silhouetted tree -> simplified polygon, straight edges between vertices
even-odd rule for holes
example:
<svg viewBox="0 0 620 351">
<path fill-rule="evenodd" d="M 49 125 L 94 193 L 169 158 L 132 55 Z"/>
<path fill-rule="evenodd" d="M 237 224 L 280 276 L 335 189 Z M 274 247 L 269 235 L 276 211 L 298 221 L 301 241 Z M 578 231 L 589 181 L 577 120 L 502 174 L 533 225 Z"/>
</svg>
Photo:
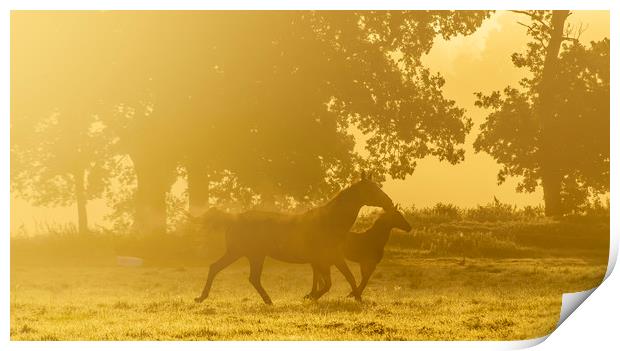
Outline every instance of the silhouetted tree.
<svg viewBox="0 0 620 351">
<path fill-rule="evenodd" d="M 414 171 L 416 159 L 434 155 L 454 163 L 463 159 L 463 151 L 454 145 L 462 142 L 472 123 L 464 115 L 464 111 L 442 96 L 443 79 L 421 66 L 420 57 L 430 49 L 435 38 L 439 34 L 447 39 L 458 34 L 471 34 L 489 14 L 484 11 L 461 12 L 404 11 L 318 12 L 266 13 L 252 19 L 259 24 L 250 35 L 228 45 L 242 45 L 250 55 L 237 56 L 224 54 L 216 66 L 221 73 L 219 87 L 230 87 L 227 97 L 235 97 L 226 107 L 239 110 L 234 124 L 242 133 L 235 137 L 232 129 L 212 133 L 209 139 L 218 141 L 214 148 L 217 154 L 230 152 L 228 167 L 239 176 L 240 181 L 254 189 L 271 204 L 276 196 L 288 195 L 300 202 L 322 200 L 348 180 L 360 157 L 353 152 L 354 139 L 348 134 L 349 126 L 356 125 L 366 134 L 373 135 L 367 146 L 371 156 L 369 162 L 378 171 L 402 178 Z M 251 17 L 243 23 L 253 23 Z M 228 139 L 219 140 L 220 135 Z"/>
<path fill-rule="evenodd" d="M 32 57 L 22 61 L 31 76 L 22 81 L 21 99 L 42 99 L 52 107 L 90 106 L 116 138 L 116 153 L 129 155 L 135 171 L 135 226 L 141 232 L 164 232 L 166 221 L 166 196 L 181 164 L 187 174 L 189 202 L 194 210 L 204 208 L 210 195 L 209 185 L 224 187 L 212 191 L 222 198 L 222 189 L 238 192 L 269 205 L 320 202 L 349 180 L 359 161 L 349 129 L 353 124 L 371 137 L 367 147 L 371 158 L 365 161 L 381 172 L 401 178 L 414 171 L 415 160 L 431 154 L 454 163 L 463 159 L 463 151 L 458 148 L 471 124 L 462 111 L 442 95 L 443 78 L 421 66 L 420 56 L 429 51 L 435 38 L 472 33 L 489 14 L 485 11 L 407 11 L 157 12 L 45 13 L 41 27 L 27 34 L 31 56 L 52 58 L 38 64 Z M 28 92 L 28 85 L 38 87 L 33 93 Z"/>
<path fill-rule="evenodd" d="M 44 206 L 77 204 L 78 228 L 81 233 L 88 231 L 86 204 L 88 200 L 99 197 L 107 186 L 114 166 L 109 157 L 114 153 L 115 138 L 102 122 L 100 93 L 105 84 L 101 75 L 89 74 L 88 65 L 98 63 L 89 61 L 89 54 L 98 50 L 96 41 L 64 36 L 67 32 L 76 33 L 73 25 L 85 24 L 88 19 L 72 17 L 78 22 L 64 22 L 67 13 L 58 13 L 57 17 L 41 12 L 26 13 L 17 11 L 11 18 L 11 191 L 35 205 Z M 50 34 L 59 34 L 54 40 L 50 40 Z M 76 45 L 81 50 L 72 50 Z"/>
<path fill-rule="evenodd" d="M 197 49 L 194 41 L 168 43 L 167 36 L 157 42 L 163 47 L 174 48 L 175 56 L 159 69 L 141 67 L 146 75 L 165 70 L 165 82 L 156 83 L 165 91 L 152 98 L 156 105 L 170 104 L 169 130 L 180 136 L 179 159 L 186 169 L 191 213 L 200 212 L 208 204 L 210 177 L 222 171 L 231 171 L 241 186 L 235 189 L 252 188 L 266 207 L 286 206 L 288 200 L 309 205 L 322 201 L 350 179 L 360 157 L 353 152 L 354 140 L 347 130 L 351 124 L 357 124 L 365 133 L 374 135 L 368 146 L 374 168 L 400 178 L 413 172 L 416 160 L 431 154 L 454 163 L 463 159 L 463 151 L 453 145 L 462 142 L 470 124 L 463 111 L 441 95 L 443 79 L 420 66 L 420 56 L 429 50 L 435 37 L 440 34 L 446 38 L 459 34 L 470 34 L 487 16 L 488 12 L 404 12 L 312 12 L 222 13 L 206 14 L 197 22 L 185 21 L 182 31 L 189 37 L 193 33 L 207 33 L 215 24 L 228 28 L 216 37 L 199 35 L 195 38 L 205 44 Z M 178 29 L 170 27 L 170 37 L 179 37 Z M 159 20 L 158 27 L 166 25 L 166 20 Z M 192 76 L 187 80 L 178 80 L 179 76 Z M 225 23 L 244 23 L 233 27 Z M 160 58 L 155 52 L 148 57 Z"/>
<path fill-rule="evenodd" d="M 65 206 L 75 203 L 77 207 L 78 229 L 80 233 L 88 232 L 87 209 L 87 201 L 100 196 L 108 185 L 113 165 L 109 158 L 112 138 L 96 115 L 53 113 L 46 117 L 32 118 L 18 117 L 12 118 L 11 141 L 11 189 L 17 195 L 38 206 Z"/>
<path fill-rule="evenodd" d="M 517 187 L 518 191 L 534 191 L 540 182 L 544 190 L 545 212 L 548 216 L 557 216 L 577 209 L 587 201 L 589 195 L 604 193 L 609 190 L 609 39 L 603 39 L 586 47 L 567 32 L 565 23 L 569 11 L 531 11 L 525 13 L 533 20 L 527 31 L 532 39 L 525 54 L 513 54 L 512 58 L 514 65 L 530 70 L 531 78 L 522 79 L 519 88 L 507 87 L 502 93 L 494 92 L 487 96 L 478 93 L 477 106 L 494 110 L 481 127 L 481 132 L 474 144 L 476 150 L 488 152 L 503 166 L 497 177 L 500 183 L 508 176 L 522 176 L 523 180 Z"/>
<path fill-rule="evenodd" d="M 222 21 L 207 21 L 198 13 L 176 12 L 145 12 L 137 16 L 132 13 L 116 12 L 99 15 L 100 25 L 95 31 L 105 34 L 104 44 L 113 54 L 113 64 L 103 63 L 108 67 L 111 78 L 110 84 L 115 86 L 115 91 L 108 95 L 109 109 L 104 120 L 119 137 L 119 150 L 130 157 L 136 179 L 134 228 L 140 233 L 163 233 L 166 229 L 167 209 L 166 195 L 177 176 L 177 168 L 187 142 L 190 138 L 183 122 L 185 117 L 193 115 L 195 125 L 189 127 L 200 130 L 204 126 L 200 122 L 205 110 L 195 108 L 198 104 L 209 99 L 196 90 L 198 86 L 208 86 L 211 67 L 208 62 L 210 48 L 197 45 L 199 38 L 217 38 L 216 29 Z"/>
<path fill-rule="evenodd" d="M 325 36 L 341 54 L 340 68 L 332 72 L 338 90 L 334 97 L 332 108 L 369 137 L 366 147 L 370 157 L 365 162 L 381 174 L 388 174 L 395 178 L 403 178 L 415 171 L 416 161 L 430 155 L 455 164 L 464 159 L 464 150 L 458 147 L 471 127 L 471 120 L 464 115 L 464 110 L 456 106 L 454 101 L 444 98 L 442 90 L 444 81 L 440 74 L 433 74 L 421 64 L 421 56 L 430 50 L 436 37 L 440 35 L 445 39 L 474 32 L 488 15 L 489 11 L 363 11 L 338 13 L 329 12 L 321 13 L 329 24 Z M 345 67 L 353 67 L 352 74 L 339 74 Z"/>
</svg>

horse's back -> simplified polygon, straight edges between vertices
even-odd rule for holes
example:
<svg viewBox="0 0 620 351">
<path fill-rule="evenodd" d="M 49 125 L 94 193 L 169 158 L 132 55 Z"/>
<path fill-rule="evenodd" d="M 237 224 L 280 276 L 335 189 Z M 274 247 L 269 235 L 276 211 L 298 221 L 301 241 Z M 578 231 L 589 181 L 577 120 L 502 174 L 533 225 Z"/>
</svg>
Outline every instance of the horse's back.
<svg viewBox="0 0 620 351">
<path fill-rule="evenodd" d="M 277 212 L 257 211 L 249 211 L 239 214 L 230 228 L 232 232 L 256 235 L 257 232 L 268 231 L 279 231 L 284 229 L 288 229 L 293 226 L 295 221 L 293 216 Z"/>
<path fill-rule="evenodd" d="M 259 211 L 248 211 L 238 215 L 234 223 L 231 224 L 227 230 L 226 237 L 228 249 L 245 255 L 256 254 L 262 254 L 272 256 L 277 253 L 291 247 L 303 247 L 303 233 L 299 228 L 296 216 L 277 212 Z"/>
<path fill-rule="evenodd" d="M 238 215 L 238 218 L 244 220 L 283 220 L 292 217 L 292 215 L 280 212 L 267 211 L 257 210 L 251 210 L 249 211 L 243 212 Z"/>
<path fill-rule="evenodd" d="M 227 246 L 229 250 L 241 255 L 260 255 L 269 256 L 278 260 L 294 263 L 308 263 L 320 257 L 334 256 L 334 252 L 341 252 L 342 242 L 329 230 L 320 225 L 315 216 L 309 216 L 305 214 L 288 214 L 284 213 L 252 210 L 239 214 L 234 222 L 228 228 L 226 234 Z"/>
</svg>

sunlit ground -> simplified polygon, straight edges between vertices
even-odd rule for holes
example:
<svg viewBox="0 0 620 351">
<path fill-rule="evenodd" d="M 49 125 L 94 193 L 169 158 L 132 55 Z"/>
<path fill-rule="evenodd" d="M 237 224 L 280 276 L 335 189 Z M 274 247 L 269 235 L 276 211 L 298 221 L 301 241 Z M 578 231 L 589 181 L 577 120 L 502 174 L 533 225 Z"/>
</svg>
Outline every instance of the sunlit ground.
<svg viewBox="0 0 620 351">
<path fill-rule="evenodd" d="M 606 268 L 606 258 L 469 259 L 455 258 L 418 259 L 413 251 L 389 252 L 379 266 L 364 295 L 364 300 L 361 304 L 345 297 L 349 290 L 342 276 L 334 270 L 332 290 L 318 302 L 305 301 L 301 298 L 310 288 L 311 278 L 309 266 L 285 264 L 267 260 L 262 282 L 274 301 L 274 306 L 265 306 L 248 281 L 249 268 L 244 258 L 217 276 L 210 298 L 201 304 L 192 302 L 206 279 L 207 268 L 157 267 L 11 267 L 11 340 L 508 340 L 536 338 L 552 332 L 558 320 L 561 304 L 561 293 L 590 289 L 600 283 Z"/>
</svg>

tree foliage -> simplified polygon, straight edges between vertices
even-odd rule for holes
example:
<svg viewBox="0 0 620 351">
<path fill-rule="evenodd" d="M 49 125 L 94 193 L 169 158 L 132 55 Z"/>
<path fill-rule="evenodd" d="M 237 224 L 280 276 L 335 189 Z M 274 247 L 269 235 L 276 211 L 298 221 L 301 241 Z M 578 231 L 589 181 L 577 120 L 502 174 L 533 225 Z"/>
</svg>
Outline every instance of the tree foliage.
<svg viewBox="0 0 620 351">
<path fill-rule="evenodd" d="M 551 159 L 542 155 L 541 140 L 542 121 L 537 111 L 540 107 L 540 87 L 546 50 L 549 38 L 548 22 L 552 13 L 541 11 L 530 12 L 533 24 L 526 30 L 532 38 L 525 53 L 516 53 L 511 56 L 515 67 L 527 69 L 528 77 L 522 79 L 518 87 L 506 87 L 503 92 L 495 91 L 488 95 L 477 93 L 477 106 L 492 110 L 480 128 L 481 132 L 473 145 L 477 151 L 485 151 L 495 158 L 502 167 L 498 175 L 498 182 L 503 183 L 507 177 L 521 177 L 517 191 L 533 192 L 540 184 L 543 167 L 551 165 L 561 176 L 562 212 L 578 211 L 591 197 L 609 191 L 609 93 L 609 39 L 583 44 L 574 38 L 565 37 L 558 58 L 552 93 L 549 98 L 555 112 L 545 127 L 552 144 L 548 149 Z"/>
<path fill-rule="evenodd" d="M 41 119 L 56 111 L 88 111 L 105 127 L 107 139 L 94 142 L 94 151 L 87 159 L 94 165 L 128 154 L 128 164 L 114 170 L 115 177 L 123 179 L 122 195 L 106 192 L 125 221 L 130 210 L 147 231 L 165 228 L 166 196 L 180 169 L 197 191 L 193 195 L 205 196 L 230 205 L 233 198 L 249 206 L 266 201 L 281 207 L 310 206 L 324 200 L 349 181 L 360 165 L 373 168 L 381 174 L 401 179 L 414 171 L 417 160 L 431 155 L 453 163 L 463 160 L 462 142 L 472 123 L 454 102 L 443 97 L 444 78 L 422 66 L 421 57 L 431 49 L 435 38 L 472 34 L 488 16 L 488 11 L 281 11 L 111 12 L 17 14 L 14 23 L 13 71 L 12 124 L 24 124 L 25 135 L 35 129 L 28 116 Z M 75 137 L 86 131 L 89 113 L 71 115 L 73 123 L 61 124 L 60 134 Z M 366 160 L 354 151 L 355 140 L 349 130 L 354 126 L 368 136 Z M 14 158 L 37 166 L 36 157 L 25 160 L 27 152 L 35 155 L 38 149 L 25 145 L 19 149 L 16 140 Z M 65 137 L 58 141 L 73 152 L 86 142 Z M 15 182 L 26 193 L 40 186 L 34 183 Z M 128 179 L 126 165 L 132 166 L 135 182 Z M 46 129 L 38 138 L 47 140 L 54 132 Z M 105 183 L 112 173 L 107 172 L 98 178 Z M 23 176 L 34 174 L 31 166 Z M 42 174 L 44 182 L 53 179 Z"/>
<path fill-rule="evenodd" d="M 109 185 L 110 176 L 114 166 L 108 157 L 112 152 L 113 140 L 109 132 L 96 115 L 82 114 L 70 114 L 57 112 L 46 116 L 31 117 L 13 120 L 11 132 L 12 139 L 11 148 L 11 190 L 36 206 L 65 206 L 77 203 L 79 215 L 79 228 L 81 232 L 87 231 L 86 205 L 87 201 L 101 196 Z"/>
</svg>

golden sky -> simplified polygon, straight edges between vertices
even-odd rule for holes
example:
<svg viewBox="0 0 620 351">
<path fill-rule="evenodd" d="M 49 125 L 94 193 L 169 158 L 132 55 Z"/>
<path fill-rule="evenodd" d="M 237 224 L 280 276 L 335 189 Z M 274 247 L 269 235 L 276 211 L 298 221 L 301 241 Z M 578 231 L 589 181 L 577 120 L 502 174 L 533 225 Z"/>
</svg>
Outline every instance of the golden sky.
<svg viewBox="0 0 620 351">
<path fill-rule="evenodd" d="M 491 157 L 483 153 L 475 155 L 472 144 L 478 132 L 479 125 L 484 119 L 486 112 L 473 106 L 475 99 L 473 93 L 479 91 L 487 93 L 493 90 L 502 90 L 507 84 L 516 85 L 525 72 L 513 67 L 509 56 L 516 51 L 523 51 L 527 40 L 524 27 L 516 22 L 527 20 L 522 15 L 501 11 L 494 14 L 471 36 L 454 38 L 449 41 L 438 39 L 430 53 L 424 57 L 424 62 L 431 70 L 441 72 L 446 80 L 444 95 L 455 100 L 459 106 L 465 108 L 475 124 L 466 141 L 466 160 L 455 166 L 429 158 L 419 161 L 416 172 L 404 180 L 388 180 L 384 185 L 384 189 L 396 202 L 406 206 L 413 205 L 417 207 L 430 206 L 438 202 L 452 203 L 461 206 L 469 207 L 489 202 L 496 196 L 500 201 L 519 205 L 537 205 L 542 203 L 542 191 L 529 194 L 515 193 L 516 180 L 512 179 L 498 187 L 496 177 L 499 167 Z M 15 231 L 22 225 L 31 230 L 35 229 L 35 224 L 76 222 L 76 211 L 74 207 L 52 208 L 32 207 L 22 200 L 11 197 L 11 232 Z M 578 25 L 582 22 L 587 29 L 580 37 L 582 43 L 609 37 L 609 11 L 576 11 L 569 17 L 568 22 Z M 102 219 L 107 210 L 103 201 L 98 200 L 89 202 L 89 225 L 102 224 Z M 177 192 L 184 190 L 184 183 L 180 181 L 172 188 Z"/>
</svg>

